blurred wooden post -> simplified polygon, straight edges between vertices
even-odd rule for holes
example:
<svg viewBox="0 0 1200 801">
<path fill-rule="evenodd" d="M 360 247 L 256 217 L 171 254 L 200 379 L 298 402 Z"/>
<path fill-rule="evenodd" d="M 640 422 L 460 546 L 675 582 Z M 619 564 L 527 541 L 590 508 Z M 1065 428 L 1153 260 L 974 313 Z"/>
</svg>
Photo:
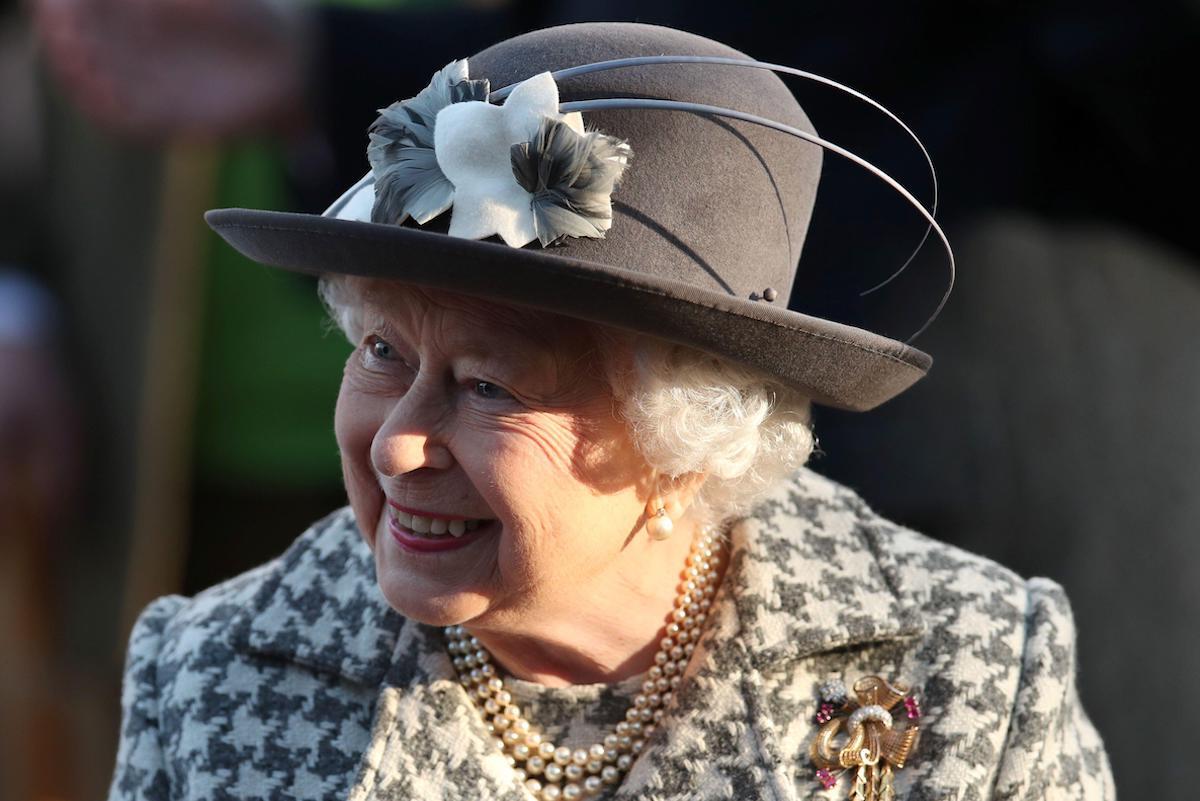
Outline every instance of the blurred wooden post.
<svg viewBox="0 0 1200 801">
<path fill-rule="evenodd" d="M 131 537 L 124 589 L 121 632 L 127 636 L 141 608 L 158 596 L 181 591 L 189 529 L 191 446 L 204 292 L 204 272 L 207 232 L 202 216 L 214 200 L 219 156 L 216 146 L 176 145 L 164 152 L 163 187 L 154 251 L 139 423 Z M 127 637 L 120 637 L 120 649 L 124 650 Z"/>
<path fill-rule="evenodd" d="M 0 451 L 0 458 L 9 460 L 1 469 L 6 478 L 4 495 L 0 496 L 0 631 L 13 639 L 4 645 L 0 665 L 0 798 L 41 801 L 66 798 L 73 788 L 73 773 L 62 770 L 61 749 L 70 747 L 70 738 L 55 655 L 56 614 L 54 573 L 49 557 L 53 533 L 39 508 L 30 465 Z"/>
</svg>

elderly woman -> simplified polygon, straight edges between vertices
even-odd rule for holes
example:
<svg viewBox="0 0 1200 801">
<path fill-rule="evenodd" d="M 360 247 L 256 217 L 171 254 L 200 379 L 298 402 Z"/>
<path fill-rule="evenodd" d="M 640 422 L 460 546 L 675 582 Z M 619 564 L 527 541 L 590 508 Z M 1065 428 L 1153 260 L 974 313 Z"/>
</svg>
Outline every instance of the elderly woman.
<svg viewBox="0 0 1200 801">
<path fill-rule="evenodd" d="M 320 295 L 351 345 L 334 419 L 349 504 L 314 524 L 280 558 L 193 597 L 164 596 L 144 610 L 131 637 L 122 701 L 124 717 L 111 799 L 748 799 L 1113 799 L 1111 772 L 1100 739 L 1076 697 L 1073 618 L 1060 586 L 1013 572 L 880 518 L 857 495 L 803 467 L 812 450 L 811 403 L 865 411 L 906 389 L 929 368 L 926 354 L 883 336 L 785 309 L 826 148 L 776 73 L 719 43 L 662 27 L 611 23 L 565 26 L 525 34 L 439 70 L 422 94 L 384 109 L 369 133 L 371 173 L 320 216 L 241 210 L 210 211 L 209 223 L 236 248 L 265 264 L 321 275 Z"/>
</svg>

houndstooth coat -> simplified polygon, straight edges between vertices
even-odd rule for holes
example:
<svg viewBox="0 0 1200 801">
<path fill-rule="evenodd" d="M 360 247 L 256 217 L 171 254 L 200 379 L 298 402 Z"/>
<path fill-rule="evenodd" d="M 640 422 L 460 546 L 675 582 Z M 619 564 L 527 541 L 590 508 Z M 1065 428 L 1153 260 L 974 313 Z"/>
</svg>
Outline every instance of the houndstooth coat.
<svg viewBox="0 0 1200 801">
<path fill-rule="evenodd" d="M 1075 635 L 1070 607 L 1060 586 L 1044 577 L 1026 580 L 987 559 L 938 542 L 879 517 L 853 492 L 804 468 L 731 529 L 734 554 L 707 628 L 664 724 L 653 734 L 613 798 L 651 801 L 848 798 L 847 778 L 827 791 L 815 780 L 807 749 L 816 731 L 817 685 L 828 678 L 856 679 L 870 673 L 910 684 L 922 705 L 922 739 L 895 781 L 897 799 L 1114 799 L 1108 756 L 1076 693 Z M 130 638 L 122 695 L 123 721 L 110 799 L 225 799 L 529 801 L 456 677 L 438 629 L 404 619 L 386 604 L 375 582 L 373 561 L 347 506 L 314 523 L 281 557 L 193 597 L 160 597 L 143 611 Z"/>
</svg>

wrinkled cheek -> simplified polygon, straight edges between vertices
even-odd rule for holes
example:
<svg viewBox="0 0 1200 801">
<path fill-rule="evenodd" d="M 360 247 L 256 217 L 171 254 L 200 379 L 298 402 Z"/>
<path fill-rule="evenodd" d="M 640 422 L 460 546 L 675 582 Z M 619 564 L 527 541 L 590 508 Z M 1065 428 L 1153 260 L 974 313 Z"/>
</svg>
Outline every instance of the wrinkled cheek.
<svg viewBox="0 0 1200 801">
<path fill-rule="evenodd" d="M 374 549 L 375 532 L 383 504 L 383 495 L 370 462 L 371 446 L 378 427 L 369 410 L 350 393 L 343 389 L 338 398 L 334 420 L 335 435 L 339 448 L 344 483 L 349 501 L 361 533 L 369 546 Z"/>
</svg>

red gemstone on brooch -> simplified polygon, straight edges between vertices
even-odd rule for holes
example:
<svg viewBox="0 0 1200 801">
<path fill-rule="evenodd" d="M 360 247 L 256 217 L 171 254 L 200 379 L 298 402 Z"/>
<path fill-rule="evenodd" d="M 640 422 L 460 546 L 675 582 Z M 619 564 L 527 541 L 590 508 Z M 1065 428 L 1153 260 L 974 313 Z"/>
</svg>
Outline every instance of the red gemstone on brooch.
<svg viewBox="0 0 1200 801">
<path fill-rule="evenodd" d="M 836 710 L 835 706 L 830 703 L 822 703 L 815 717 L 816 722 L 819 724 L 823 724 L 831 720 Z"/>
<path fill-rule="evenodd" d="M 904 704 L 908 718 L 914 720 L 919 719 L 921 715 L 921 712 L 918 700 L 915 696 L 907 696 L 904 700 Z"/>
<path fill-rule="evenodd" d="M 817 778 L 823 786 L 824 789 L 829 789 L 837 784 L 837 777 L 832 774 L 827 770 L 823 769 L 819 769 L 816 773 Z"/>
</svg>

